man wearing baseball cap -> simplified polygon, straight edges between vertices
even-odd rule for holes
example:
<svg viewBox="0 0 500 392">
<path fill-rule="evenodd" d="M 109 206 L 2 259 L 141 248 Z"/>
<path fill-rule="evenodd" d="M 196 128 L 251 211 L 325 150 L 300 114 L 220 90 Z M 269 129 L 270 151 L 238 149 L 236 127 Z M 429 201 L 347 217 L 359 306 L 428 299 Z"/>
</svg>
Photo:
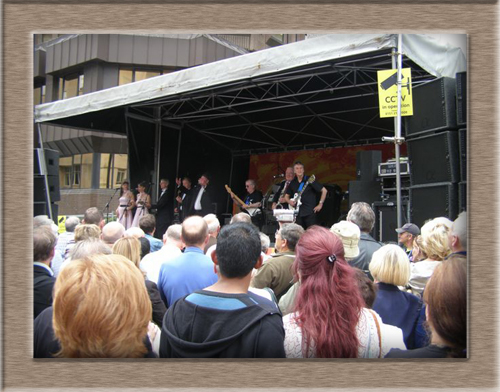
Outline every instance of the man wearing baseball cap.
<svg viewBox="0 0 500 392">
<path fill-rule="evenodd" d="M 401 228 L 395 229 L 398 234 L 398 242 L 403 245 L 404 245 L 405 249 L 410 261 L 413 261 L 412 257 L 412 253 L 413 245 L 415 238 L 420 234 L 420 230 L 418 226 L 412 223 L 405 223 Z"/>
</svg>

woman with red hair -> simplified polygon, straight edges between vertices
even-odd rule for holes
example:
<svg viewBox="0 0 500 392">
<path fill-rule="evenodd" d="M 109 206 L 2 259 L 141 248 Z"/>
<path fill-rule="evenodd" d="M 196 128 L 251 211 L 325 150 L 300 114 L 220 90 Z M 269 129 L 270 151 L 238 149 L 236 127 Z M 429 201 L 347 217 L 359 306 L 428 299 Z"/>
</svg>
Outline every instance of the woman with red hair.
<svg viewBox="0 0 500 392">
<path fill-rule="evenodd" d="M 329 358 L 375 358 L 380 356 L 381 351 L 380 326 L 382 322 L 377 315 L 364 307 L 364 303 L 357 285 L 354 269 L 345 261 L 342 241 L 325 227 L 313 226 L 302 235 L 296 246 L 296 257 L 293 268 L 301 283 L 294 307 L 294 312 L 284 317 L 285 336 L 285 351 L 288 358 L 306 357 Z"/>
</svg>

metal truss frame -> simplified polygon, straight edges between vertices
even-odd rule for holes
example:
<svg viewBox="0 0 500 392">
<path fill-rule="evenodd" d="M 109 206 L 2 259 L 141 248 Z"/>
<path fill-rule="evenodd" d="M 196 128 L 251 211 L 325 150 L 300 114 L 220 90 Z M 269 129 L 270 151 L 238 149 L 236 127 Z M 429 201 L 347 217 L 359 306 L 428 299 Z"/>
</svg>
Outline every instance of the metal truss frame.
<svg viewBox="0 0 500 392">
<path fill-rule="evenodd" d="M 376 71 L 392 68 L 390 51 L 385 50 L 366 57 L 358 56 L 340 61 L 332 61 L 218 86 L 213 86 L 192 92 L 130 105 L 125 116 L 177 129 L 187 127 L 213 140 L 237 155 L 273 151 L 284 151 L 312 146 L 341 146 L 379 142 L 381 137 L 369 138 L 358 138 L 359 133 L 369 130 L 377 135 L 389 135 L 394 132 L 392 124 L 386 127 L 378 125 L 378 106 L 357 104 L 361 100 L 378 95 Z M 405 57 L 403 67 L 412 67 L 413 85 L 435 78 Z M 304 143 L 305 138 L 311 138 L 311 143 Z M 323 130 L 317 133 L 318 125 Z M 250 142 L 253 148 L 246 148 Z"/>
</svg>

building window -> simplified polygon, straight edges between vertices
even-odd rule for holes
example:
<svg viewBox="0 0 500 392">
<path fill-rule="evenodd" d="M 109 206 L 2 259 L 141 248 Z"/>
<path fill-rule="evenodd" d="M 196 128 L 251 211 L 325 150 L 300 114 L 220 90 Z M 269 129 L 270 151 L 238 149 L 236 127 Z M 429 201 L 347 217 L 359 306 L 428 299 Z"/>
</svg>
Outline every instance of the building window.
<svg viewBox="0 0 500 392">
<path fill-rule="evenodd" d="M 63 157 L 59 159 L 60 187 L 63 188 L 77 189 L 82 188 L 91 188 L 92 180 L 92 159 L 93 153 L 77 155 L 69 157 Z"/>
<path fill-rule="evenodd" d="M 128 68 L 124 68 L 119 70 L 119 82 L 118 80 L 119 85 L 122 85 L 138 81 L 147 79 L 153 77 L 158 76 L 172 72 L 172 70 L 154 70 L 140 69 Z"/>
<path fill-rule="evenodd" d="M 81 165 L 79 164 L 73 166 L 73 174 L 74 178 L 73 183 L 73 187 L 79 188 L 81 184 Z"/>
<path fill-rule="evenodd" d="M 114 185 L 120 185 L 125 181 L 127 172 L 125 171 L 127 170 L 119 169 L 117 171 L 116 184 Z"/>
<path fill-rule="evenodd" d="M 63 166 L 65 167 L 61 167 L 61 176 L 62 184 L 59 185 L 63 188 L 70 188 L 72 184 L 71 178 L 71 174 L 72 170 L 71 166 Z"/>
<path fill-rule="evenodd" d="M 126 180 L 128 172 L 128 158 L 127 154 L 112 154 L 102 153 L 100 161 L 100 174 L 99 189 L 106 189 L 119 187 L 122 183 L 122 182 Z"/>
<path fill-rule="evenodd" d="M 34 105 L 45 103 L 45 85 L 42 86 L 34 89 Z"/>
<path fill-rule="evenodd" d="M 84 74 L 72 74 L 59 79 L 59 99 L 65 99 L 81 95 L 83 94 L 84 82 Z"/>
<path fill-rule="evenodd" d="M 128 177 L 128 154 L 114 154 L 113 164 L 114 162 L 113 170 L 114 174 L 114 187 L 117 187 L 121 185 L 123 181 L 126 181 Z"/>
<path fill-rule="evenodd" d="M 136 72 L 135 70 L 135 81 L 138 81 L 147 79 L 153 77 L 160 76 L 162 72 L 158 71 L 141 71 L 137 70 Z"/>
<path fill-rule="evenodd" d="M 119 85 L 122 85 L 127 84 L 133 82 L 133 72 L 132 70 L 120 69 L 119 74 Z"/>
</svg>

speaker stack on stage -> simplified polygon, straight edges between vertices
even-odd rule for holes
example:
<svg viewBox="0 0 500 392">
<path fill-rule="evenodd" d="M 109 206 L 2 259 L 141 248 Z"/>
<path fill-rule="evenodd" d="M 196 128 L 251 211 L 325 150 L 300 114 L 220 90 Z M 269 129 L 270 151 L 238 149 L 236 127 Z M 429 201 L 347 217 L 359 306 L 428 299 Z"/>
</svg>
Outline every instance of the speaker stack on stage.
<svg viewBox="0 0 500 392">
<path fill-rule="evenodd" d="M 354 202 L 365 202 L 371 205 L 374 201 L 379 201 L 381 197 L 381 184 L 378 178 L 378 166 L 380 163 L 382 158 L 382 154 L 380 150 L 370 150 L 368 151 L 358 151 L 356 155 L 357 177 L 357 181 L 349 181 L 349 207 L 351 207 Z"/>
<path fill-rule="evenodd" d="M 343 193 L 341 187 L 335 184 L 323 184 L 326 190 L 327 190 L 327 194 L 321 211 L 317 213 L 316 220 L 317 224 L 324 227 L 330 228 L 333 224 L 337 223 L 340 216 L 341 204 L 343 197 Z"/>
<path fill-rule="evenodd" d="M 410 217 L 411 221 L 421 227 L 426 220 L 441 216 L 454 220 L 460 211 L 465 210 L 466 204 L 466 72 L 455 75 L 457 79 L 442 77 L 413 88 L 413 95 L 414 115 L 406 117 L 406 138 L 410 170 Z"/>
<path fill-rule="evenodd" d="M 58 206 L 55 202 L 60 201 L 59 176 L 59 152 L 55 150 L 44 149 L 46 173 L 44 173 L 44 168 L 42 162 L 42 149 L 34 149 L 34 216 L 42 215 L 46 215 L 50 216 L 49 209 L 51 210 L 54 221 L 57 221 L 58 211 Z M 50 206 L 47 199 L 46 184 L 45 177 L 47 177 L 50 201 Z"/>
<path fill-rule="evenodd" d="M 395 229 L 398 228 L 397 221 L 397 199 L 396 160 L 392 159 L 387 162 L 379 164 L 378 174 L 381 180 L 382 186 L 382 201 L 375 201 L 372 205 L 375 215 L 374 238 L 379 241 L 384 242 L 397 242 L 397 234 Z M 401 196 L 403 220 L 403 224 L 409 221 L 409 214 L 408 203 L 410 182 L 409 178 L 410 174 L 408 159 L 400 157 Z"/>
</svg>

